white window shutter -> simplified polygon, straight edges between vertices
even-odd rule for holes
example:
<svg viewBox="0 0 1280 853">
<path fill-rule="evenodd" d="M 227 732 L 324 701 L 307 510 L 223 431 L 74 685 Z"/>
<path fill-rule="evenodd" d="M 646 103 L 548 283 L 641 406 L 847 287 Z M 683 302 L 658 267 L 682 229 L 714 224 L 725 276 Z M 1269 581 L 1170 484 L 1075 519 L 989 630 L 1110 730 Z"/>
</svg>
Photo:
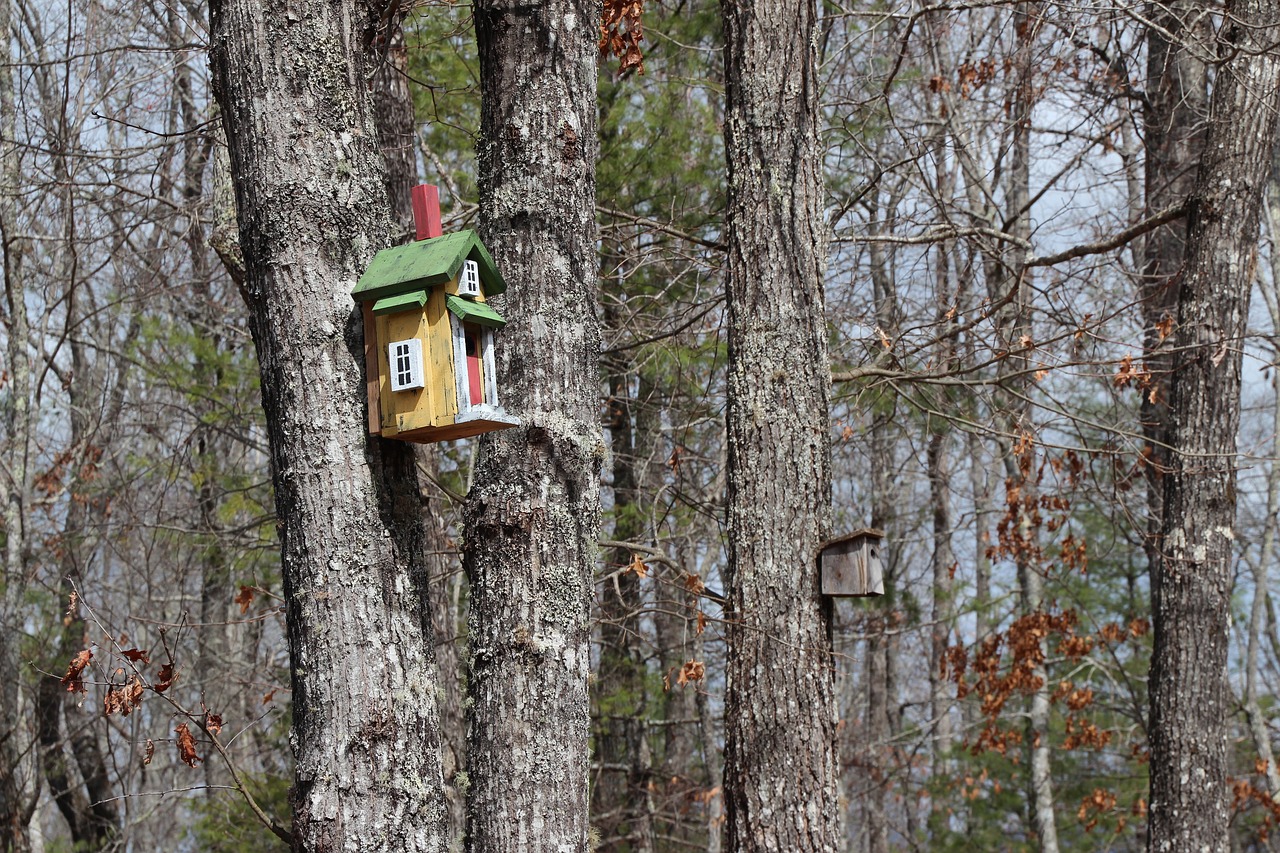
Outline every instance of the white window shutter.
<svg viewBox="0 0 1280 853">
<path fill-rule="evenodd" d="M 467 259 L 464 263 L 458 286 L 458 295 L 466 297 L 478 297 L 480 293 L 480 282 L 479 271 L 477 262 Z"/>
<path fill-rule="evenodd" d="M 390 343 L 388 350 L 388 358 L 392 392 L 419 389 L 425 386 L 422 355 L 422 343 L 420 339 L 415 338 Z"/>
</svg>

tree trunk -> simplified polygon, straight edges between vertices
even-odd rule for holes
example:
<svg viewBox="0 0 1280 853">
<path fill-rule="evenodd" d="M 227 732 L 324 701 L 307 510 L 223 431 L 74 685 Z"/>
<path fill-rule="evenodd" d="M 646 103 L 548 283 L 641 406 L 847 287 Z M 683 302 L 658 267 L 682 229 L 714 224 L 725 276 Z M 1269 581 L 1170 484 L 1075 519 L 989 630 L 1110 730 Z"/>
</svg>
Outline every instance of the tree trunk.
<svg viewBox="0 0 1280 853">
<path fill-rule="evenodd" d="M 926 458 L 926 467 L 929 484 L 933 547 L 931 558 L 932 578 L 932 603 L 929 669 L 930 707 L 934 738 L 932 751 L 934 776 L 942 777 L 948 774 L 952 744 L 951 697 L 952 686 L 943 674 L 943 661 L 950 642 L 953 619 L 954 576 L 958 566 L 952 542 L 951 495 L 953 488 L 947 456 L 949 445 L 946 421 L 931 416 Z M 958 330 L 956 320 L 961 293 L 953 291 L 950 284 L 950 246 L 943 244 L 934 249 L 936 269 L 934 294 L 936 327 L 941 331 L 937 363 L 951 367 L 960 367 L 956 355 Z M 935 171 L 939 197 L 950 198 L 954 192 L 954 176 L 946 161 L 946 134 L 939 132 L 933 144 L 936 158 Z M 944 388 L 935 411 L 944 412 L 949 402 Z"/>
<path fill-rule="evenodd" d="M 1260 552 L 1251 565 L 1254 583 L 1247 637 L 1245 669 L 1244 709 L 1259 758 L 1264 764 L 1269 793 L 1274 800 L 1280 800 L 1280 767 L 1276 766 L 1266 714 L 1262 708 L 1259 692 L 1259 662 L 1262 635 L 1266 621 L 1266 611 L 1269 606 L 1268 573 L 1277 552 L 1277 528 L 1280 524 L 1280 466 L 1274 460 L 1280 457 L 1280 374 L 1272 372 L 1271 379 L 1273 397 L 1271 412 L 1273 459 L 1266 472 L 1266 506 Z M 1280 360 L 1280 254 L 1275 247 L 1280 244 L 1280 144 L 1273 148 L 1271 174 L 1267 184 L 1265 221 L 1272 248 L 1270 254 L 1270 287 L 1262 290 L 1271 322 L 1272 361 Z"/>
<path fill-rule="evenodd" d="M 818 548 L 827 531 L 829 496 L 829 374 L 823 289 L 827 245 L 819 126 L 815 34 L 817 11 L 815 0 L 723 0 L 726 94 L 725 140 L 729 179 L 727 298 L 729 359 L 726 414 L 728 457 L 728 653 L 725 695 L 725 757 L 726 837 L 729 850 L 833 851 L 841 848 L 833 661 L 815 564 Z"/>
<path fill-rule="evenodd" d="M 385 34 L 376 13 L 352 0 L 305 0 L 277 13 L 248 0 L 219 0 L 211 5 L 212 65 L 232 158 L 253 337 L 258 350 L 283 553 L 282 569 L 291 662 L 296 769 L 294 848 L 306 851 L 437 851 L 444 847 L 445 815 L 440 766 L 436 676 L 426 588 L 419 498 L 410 445 L 365 438 L 362 326 L 349 292 L 389 230 L 388 206 L 368 91 L 365 45 Z"/>
<path fill-rule="evenodd" d="M 599 327 L 595 312 L 598 270 L 595 245 L 596 67 L 599 6 L 587 0 L 551 0 L 537 7 L 484 0 L 474 8 L 482 92 L 479 160 L 480 232 L 510 286 L 502 301 L 508 321 L 497 348 L 497 377 L 505 408 L 521 420 L 521 426 L 485 436 L 465 512 L 464 563 L 471 581 L 471 638 L 468 843 L 476 851 L 583 850 L 588 837 L 590 610 L 600 524 L 599 478 L 605 452 L 598 412 Z"/>
<path fill-rule="evenodd" d="M 1207 124 L 1209 70 L 1203 59 L 1210 47 L 1210 18 L 1203 0 L 1163 0 L 1148 7 L 1146 104 L 1143 113 L 1145 160 L 1145 216 L 1187 200 L 1193 188 Z M 1177 280 L 1183 269 L 1186 246 L 1186 224 L 1176 221 L 1151 231 L 1142 241 L 1143 278 L 1140 291 L 1144 332 L 1144 368 L 1150 372 L 1152 388 L 1142 396 L 1141 419 L 1145 439 L 1148 527 L 1145 545 L 1150 572 L 1154 573 L 1162 552 L 1158 536 L 1162 523 L 1163 477 L 1169 463 L 1168 446 L 1171 428 L 1170 389 L 1173 355 L 1167 334 L 1177 310 Z"/>
<path fill-rule="evenodd" d="M 1001 294 L 1014 294 L 1001 320 L 1001 345 L 1010 355 L 1001 362 L 1002 402 L 1005 417 L 1004 460 L 1008 498 L 1009 541 L 1017 568 L 1021 616 L 1032 617 L 1044 611 L 1045 581 L 1037 518 L 1038 490 L 1033 411 L 1030 398 L 1034 329 L 1031 317 L 1032 291 L 1029 272 L 1025 266 L 1026 248 L 1011 247 L 1002 265 Z M 1035 48 L 1042 23 L 1042 8 L 1039 2 L 1021 2 L 1014 9 L 1016 41 L 1006 216 L 1006 230 L 1028 246 L 1031 235 L 1030 151 L 1032 117 L 1037 97 Z M 1032 824 L 1043 853 L 1055 853 L 1059 850 L 1052 778 L 1049 723 L 1051 707 L 1044 639 L 1039 640 L 1039 659 L 1030 663 L 1033 686 L 1027 704 L 1026 739 L 1029 761 L 1028 797 L 1030 801 Z"/>
<path fill-rule="evenodd" d="M 1227 660 L 1236 495 L 1236 442 L 1240 419 L 1241 363 L 1250 292 L 1255 277 L 1261 192 L 1270 168 L 1280 101 L 1280 61 L 1269 51 L 1280 38 L 1280 10 L 1269 0 L 1235 2 L 1220 34 L 1222 54 L 1228 58 L 1216 75 L 1203 156 L 1188 208 L 1186 265 L 1178 291 L 1171 401 L 1172 424 L 1169 470 L 1164 479 L 1160 556 L 1152 582 L 1154 637 L 1150 682 L 1151 799 L 1149 849 L 1156 851 L 1226 850 L 1230 804 L 1227 783 Z"/>
<path fill-rule="evenodd" d="M 374 118 L 386 172 L 384 178 L 394 226 L 405 240 L 412 238 L 415 227 L 411 198 L 412 189 L 418 182 L 415 111 L 408 73 L 408 60 L 402 23 L 397 19 L 388 23 L 389 32 L 385 31 L 379 35 L 372 86 Z"/>
<path fill-rule="evenodd" d="M 34 759 L 30 701 L 25 695 L 19 646 L 23 635 L 23 604 L 26 581 L 26 533 L 28 497 L 30 493 L 31 407 L 31 364 L 25 282 L 21 273 L 25 243 L 18 237 L 17 202 L 20 182 L 10 44 L 11 6 L 9 0 L 0 0 L 0 221 L 0 256 L 5 295 L 7 398 L 4 427 L 9 444 L 5 453 L 4 509 L 3 524 L 5 543 L 0 610 L 0 852 L 25 853 L 31 849 L 29 825 L 39 790 L 39 778 Z"/>
<path fill-rule="evenodd" d="M 446 528 L 443 501 L 430 499 L 439 491 L 433 484 L 421 498 L 415 513 L 421 518 L 423 559 L 436 654 L 440 702 L 441 763 L 449 818 L 448 838 L 451 845 L 465 836 L 465 794 L 459 790 L 458 775 L 462 771 L 465 752 L 465 724 L 456 639 L 457 629 L 451 582 L 458 568 Z M 385 183 L 397 243 L 413 239 L 415 222 L 411 199 L 413 186 L 418 183 L 415 110 L 408 72 L 408 59 L 402 22 L 393 19 L 377 40 L 382 54 L 377 57 L 372 87 L 375 124 L 386 169 Z M 439 475 L 439 453 L 435 444 L 413 445 L 414 462 L 429 480 Z"/>
<path fill-rule="evenodd" d="M 640 636 L 644 594 L 639 573 L 625 571 L 600 590 L 599 617 L 601 637 L 596 693 L 597 723 L 593 738 L 599 770 L 592 791 L 592 812 L 601 837 L 600 850 L 639 853 L 653 849 L 651 799 L 648 792 L 647 705 L 647 668 Z M 632 409 L 631 388 L 636 371 L 626 351 L 606 357 L 604 367 L 609 388 L 607 423 L 613 452 L 613 540 L 654 545 L 644 513 L 641 491 L 641 465 L 660 425 L 645 417 L 644 408 Z M 605 329 L 614 334 L 621 330 L 622 321 L 615 302 L 606 302 L 603 313 Z M 620 547 L 612 550 L 608 566 L 610 574 L 626 567 L 633 560 L 630 550 Z M 620 253 L 606 252 L 602 264 L 602 279 L 619 260 Z"/>
<path fill-rule="evenodd" d="M 44 677 L 37 688 L 35 709 L 44 770 L 54 800 L 70 829 L 74 844 L 88 851 L 107 849 L 119 840 L 120 813 L 108 775 L 106 759 L 99 738 L 107 726 L 52 677 Z M 85 589 L 84 569 L 92 559 L 91 509 L 80 474 L 96 464 L 90 445 L 91 440 L 107 447 L 114 418 L 110 412 L 99 412 L 95 396 L 102 379 L 101 365 L 91 359 L 87 334 L 70 335 L 71 369 L 67 392 L 69 430 L 68 445 L 73 461 L 68 486 L 68 496 L 59 539 L 57 601 L 69 601 L 73 592 Z M 57 139 L 51 160 L 59 197 L 60 231 L 54 276 L 65 285 L 66 329 L 79 329 L 93 314 L 87 282 L 81 276 L 76 197 L 70 161 L 79 141 L 74 130 L 65 130 Z M 86 647 L 88 627 L 77 610 L 64 619 L 46 659 L 45 672 L 57 672 Z M 52 77 L 45 77 L 40 87 L 43 112 L 47 121 L 65 128 L 69 118 Z M 36 36 L 43 56 L 43 38 Z"/>
</svg>

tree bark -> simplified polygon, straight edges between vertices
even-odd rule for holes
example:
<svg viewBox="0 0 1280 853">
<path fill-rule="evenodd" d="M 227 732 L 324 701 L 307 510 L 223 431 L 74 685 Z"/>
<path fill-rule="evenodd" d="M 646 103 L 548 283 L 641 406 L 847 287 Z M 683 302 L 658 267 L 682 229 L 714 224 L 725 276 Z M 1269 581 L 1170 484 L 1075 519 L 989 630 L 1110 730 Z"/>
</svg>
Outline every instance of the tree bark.
<svg viewBox="0 0 1280 853">
<path fill-rule="evenodd" d="M 600 524 L 599 478 L 605 452 L 598 412 L 599 326 L 595 310 L 598 271 L 595 242 L 596 68 L 599 6 L 589 0 L 553 0 L 536 6 L 484 0 L 474 8 L 482 94 L 479 160 L 480 232 L 510 286 L 500 306 L 509 321 L 497 343 L 497 377 L 503 404 L 522 424 L 484 437 L 465 513 L 464 564 L 471 582 L 471 638 L 468 845 L 474 851 L 585 850 L 588 842 L 590 610 Z"/>
<path fill-rule="evenodd" d="M 451 580 L 458 569 L 446 529 L 444 502 L 430 497 L 437 490 L 431 485 L 425 495 L 421 491 L 415 515 L 421 518 L 423 563 L 428 583 L 427 589 L 440 692 L 441 761 L 449 819 L 448 843 L 460 842 L 465 833 L 465 797 L 458 784 L 458 774 L 462 772 L 465 752 L 465 724 L 456 639 L 457 625 L 451 593 Z M 408 58 L 402 21 L 389 18 L 375 41 L 378 48 L 372 86 L 375 124 L 386 169 L 385 184 L 397 243 L 412 239 L 415 232 L 411 196 L 418 179 L 415 109 L 408 71 Z M 439 453 L 435 444 L 421 444 L 410 448 L 417 467 L 429 481 L 439 475 Z M 397 464 L 410 464 L 406 458 Z"/>
<path fill-rule="evenodd" d="M 1148 7 L 1146 104 L 1143 112 L 1145 208 L 1146 217 L 1186 200 L 1190 195 L 1196 179 L 1196 166 L 1203 150 L 1208 104 L 1209 69 L 1204 60 L 1210 41 L 1210 18 L 1203 0 L 1163 0 Z M 1155 572 L 1161 553 L 1159 534 L 1162 522 L 1163 478 L 1169 463 L 1168 446 L 1171 428 L 1170 389 L 1173 354 L 1166 334 L 1177 310 L 1177 280 L 1183 269 L 1186 246 L 1186 223 L 1176 221 L 1154 230 L 1142 240 L 1143 277 L 1140 291 L 1144 332 L 1144 368 L 1150 371 L 1152 386 L 1142 397 L 1141 418 L 1146 447 L 1147 520 L 1146 552 L 1150 571 Z"/>
<path fill-rule="evenodd" d="M 17 201 L 20 183 L 10 42 L 11 0 L 0 0 L 0 213 L 0 257 L 7 317 L 6 342 L 7 401 L 4 425 L 9 444 L 4 458 L 4 526 L 5 544 L 0 607 L 0 852 L 25 853 L 32 847 L 28 828 L 39 790 L 39 775 L 34 759 L 30 701 L 25 695 L 19 646 L 23 635 L 23 595 L 26 584 L 26 526 L 31 477 L 29 470 L 31 443 L 31 364 L 26 292 L 22 269 L 25 242 L 18 236 Z"/>
<path fill-rule="evenodd" d="M 1280 9 L 1268 0 L 1244 0 L 1233 5 L 1219 35 L 1223 63 L 1216 76 L 1202 160 L 1188 208 L 1186 264 L 1178 294 L 1170 407 L 1173 412 L 1169 466 L 1164 482 L 1159 560 L 1152 581 L 1154 637 L 1150 683 L 1151 798 L 1149 848 L 1154 851 L 1227 850 L 1230 807 L 1227 783 L 1227 659 L 1236 495 L 1236 444 L 1240 418 L 1241 363 L 1250 294 L 1256 270 L 1259 219 L 1263 187 L 1270 168 L 1280 101 L 1280 60 L 1270 51 L 1280 37 Z"/>
<path fill-rule="evenodd" d="M 601 835 L 600 851 L 638 853 L 653 850 L 652 802 L 648 791 L 647 670 L 640 632 L 645 593 L 638 573 L 626 571 L 600 590 L 599 618 L 601 637 L 596 693 L 597 721 L 593 739 L 599 771 L 592 789 L 592 812 Z M 646 460 L 658 427 L 642 408 L 633 411 L 631 392 L 637 369 L 625 351 L 605 357 L 604 367 L 609 389 L 607 422 L 613 454 L 613 541 L 654 543 L 642 504 L 640 465 Z M 602 313 L 606 331 L 616 334 L 623 324 L 615 303 L 606 302 Z M 609 573 L 625 568 L 633 560 L 630 550 L 616 547 L 610 554 Z M 621 252 L 604 252 L 602 279 L 619 260 Z"/>
<path fill-rule="evenodd" d="M 823 287 L 827 244 L 817 102 L 816 35 L 817 9 L 814 0 L 723 0 L 726 94 L 725 140 L 729 179 L 727 294 L 729 363 L 727 385 L 728 502 L 727 523 L 728 553 L 725 785 L 727 846 L 730 851 L 841 850 L 833 661 L 815 564 L 818 548 L 827 531 L 830 492 L 828 420 L 830 389 Z"/>
<path fill-rule="evenodd" d="M 1001 292 L 1014 294 L 1001 321 L 1001 344 L 1010 355 L 1001 362 L 1002 398 L 1006 427 L 1003 445 L 1008 501 L 1009 539 L 1017 568 L 1020 612 L 1026 618 L 1044 612 L 1045 580 L 1036 507 L 1038 499 L 1034 414 L 1030 401 L 1033 328 L 1031 316 L 1032 291 L 1025 248 L 1012 247 L 1001 267 L 1005 274 L 1000 281 Z M 1006 218 L 1006 230 L 1028 246 L 1031 235 L 1030 183 L 1032 116 L 1037 99 L 1035 49 L 1043 18 L 1043 8 L 1039 2 L 1021 2 L 1013 10 L 1016 37 Z M 1039 641 L 1039 659 L 1031 662 L 1032 688 L 1027 702 L 1026 737 L 1029 773 L 1027 790 L 1033 827 L 1043 853 L 1058 853 L 1058 841 L 1049 737 L 1051 703 L 1047 669 L 1045 665 L 1046 641 Z M 1020 370 L 1015 378 L 1005 375 Z"/>
<path fill-rule="evenodd" d="M 367 82 L 367 47 L 385 27 L 374 9 L 350 0 L 309 0 L 272 11 L 248 0 L 218 0 L 211 5 L 211 60 L 232 159 L 252 330 L 259 357 L 281 537 L 294 712 L 294 846 L 303 851 L 433 851 L 445 847 L 445 811 L 440 768 L 437 687 L 424 566 L 420 505 L 411 447 L 400 442 L 365 439 L 362 324 L 349 296 L 356 279 L 390 233 L 388 207 Z"/>
</svg>

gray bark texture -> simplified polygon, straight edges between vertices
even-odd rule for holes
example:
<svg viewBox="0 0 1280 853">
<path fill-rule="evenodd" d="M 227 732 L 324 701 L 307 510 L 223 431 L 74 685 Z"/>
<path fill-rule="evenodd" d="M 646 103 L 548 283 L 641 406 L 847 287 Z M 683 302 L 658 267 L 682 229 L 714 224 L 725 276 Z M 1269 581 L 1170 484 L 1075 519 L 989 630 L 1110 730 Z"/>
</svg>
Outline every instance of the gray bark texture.
<svg viewBox="0 0 1280 853">
<path fill-rule="evenodd" d="M 1280 38 L 1280 9 L 1270 0 L 1246 0 L 1232 4 L 1219 34 L 1219 51 L 1224 60 L 1216 75 L 1203 156 L 1188 210 L 1186 263 L 1178 293 L 1171 400 L 1172 424 L 1169 470 L 1164 479 L 1161 553 L 1152 579 L 1154 638 L 1150 684 L 1151 795 L 1149 849 L 1155 851 L 1227 851 L 1230 801 L 1227 779 L 1227 663 L 1236 495 L 1236 444 L 1240 418 L 1241 363 L 1250 292 L 1256 273 L 1259 216 L 1280 107 L 1280 62 L 1271 50 Z"/>
<path fill-rule="evenodd" d="M 1208 10 L 1202 0 L 1169 0 L 1151 4 L 1148 10 L 1152 24 L 1147 31 L 1147 100 L 1143 113 L 1146 217 L 1186 200 L 1193 190 L 1206 129 L 1209 69 L 1205 61 L 1211 35 Z M 1148 501 L 1147 557 L 1153 573 L 1161 555 L 1159 536 L 1171 425 L 1170 392 L 1173 341 L 1164 337 L 1177 310 L 1177 278 L 1183 268 L 1187 237 L 1185 222 L 1175 221 L 1152 231 L 1142 242 L 1143 271 L 1141 300 L 1144 328 L 1144 368 L 1150 371 L 1153 388 L 1143 396 L 1141 414 L 1149 464 L 1145 467 Z"/>
<path fill-rule="evenodd" d="M 23 632 L 23 602 L 26 583 L 26 518 L 30 490 L 31 408 L 30 404 L 31 370 L 26 292 L 22 271 L 24 242 L 18 235 L 16 207 L 20 169 L 15 130 L 15 111 L 10 47 L 11 5 L 9 0 L 0 0 L 0 119 L 0 255 L 5 298 L 7 395 L 4 426 L 9 445 L 3 461 L 5 498 L 3 522 L 5 545 L 0 600 L 0 852 L 25 853 L 32 848 L 29 826 L 40 790 L 30 720 L 32 710 L 23 677 L 20 649 Z"/>
<path fill-rule="evenodd" d="M 349 295 L 359 275 L 391 230 L 369 89 L 367 45 L 385 35 L 386 22 L 354 0 L 315 0 L 266 6 L 249 0 L 220 0 L 211 4 L 211 53 L 215 82 L 231 153 L 253 334 L 259 357 L 281 539 L 293 692 L 294 848 L 301 851 L 432 851 L 444 849 L 445 809 L 440 767 L 437 686 L 422 547 L 421 506 L 409 444 L 366 439 L 361 322 Z"/>
<path fill-rule="evenodd" d="M 474 7 L 482 96 L 479 151 L 480 232 L 510 287 L 498 305 L 509 322 L 495 341 L 499 399 L 522 425 L 484 436 L 465 512 L 464 563 L 471 582 L 468 766 L 468 846 L 474 851 L 579 851 L 588 847 L 589 614 L 600 524 L 599 478 L 606 453 L 599 419 L 596 227 L 594 217 L 597 142 L 596 77 L 600 6 L 591 0 L 552 0 L 536 5 L 484 0 Z"/>
<path fill-rule="evenodd" d="M 841 849 L 833 664 L 815 564 L 829 515 L 829 374 L 823 289 L 827 240 L 823 203 L 815 37 L 817 10 L 814 0 L 723 0 L 726 93 L 725 139 L 729 179 L 727 297 L 728 319 L 728 636 L 725 725 L 726 846 L 729 851 L 832 851 Z"/>
<path fill-rule="evenodd" d="M 451 598 L 450 577 L 458 569 L 445 526 L 445 506 L 435 485 L 421 491 L 415 515 L 421 518 L 423 566 L 429 580 L 428 593 L 438 675 L 442 771 L 448 808 L 448 843 L 460 842 L 465 833 L 465 798 L 458 785 L 458 775 L 463 768 L 465 725 L 459 676 L 459 657 L 455 640 L 457 629 Z M 376 37 L 376 68 L 372 81 L 375 124 L 386 169 L 385 182 L 397 243 L 412 240 L 415 232 L 411 195 L 418 178 L 415 142 L 415 118 L 403 24 L 392 16 Z M 435 444 L 412 445 L 414 460 L 425 481 L 439 474 L 439 452 Z M 407 484 L 412 481 L 407 475 L 402 480 Z"/>
<path fill-rule="evenodd" d="M 600 628 L 600 653 L 596 684 L 595 762 L 599 769 L 592 785 L 592 811 L 600 837 L 600 850 L 609 853 L 645 853 L 654 847 L 646 716 L 647 703 L 645 650 L 637 640 L 641 633 L 641 618 L 646 603 L 640 575 L 626 571 L 600 590 L 598 617 Z M 614 541 L 654 543 L 644 511 L 642 485 L 645 463 L 661 426 L 647 406 L 631 406 L 631 386 L 638 370 L 625 352 L 606 357 L 604 365 L 609 389 L 607 422 L 613 453 Z M 611 572 L 630 564 L 633 554 L 626 548 L 613 548 L 608 562 Z M 606 302 L 603 320 L 611 336 L 621 328 L 622 321 L 612 302 Z M 607 251 L 601 266 L 602 279 L 618 259 Z"/>
</svg>

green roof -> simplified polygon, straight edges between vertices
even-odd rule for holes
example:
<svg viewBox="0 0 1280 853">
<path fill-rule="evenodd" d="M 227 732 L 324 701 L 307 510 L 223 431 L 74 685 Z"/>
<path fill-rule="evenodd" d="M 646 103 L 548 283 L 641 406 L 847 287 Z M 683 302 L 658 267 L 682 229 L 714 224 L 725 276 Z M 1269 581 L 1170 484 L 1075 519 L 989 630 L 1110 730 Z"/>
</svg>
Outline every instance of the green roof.
<svg viewBox="0 0 1280 853">
<path fill-rule="evenodd" d="M 477 263 L 485 296 L 500 294 L 505 291 L 506 285 L 496 268 L 491 256 L 474 231 L 465 230 L 436 238 L 418 241 L 380 251 L 362 276 L 353 292 L 353 298 L 359 302 L 384 299 L 437 286 L 456 278 L 464 261 L 470 259 Z"/>
<path fill-rule="evenodd" d="M 449 294 L 446 299 L 447 308 L 465 322 L 470 322 L 492 327 L 499 328 L 506 324 L 505 319 L 485 303 L 476 302 Z"/>
<path fill-rule="evenodd" d="M 402 294 L 383 298 L 375 301 L 372 311 L 375 315 L 390 313 L 413 309 L 420 309 L 426 305 L 428 300 L 427 290 L 415 290 Z"/>
</svg>

